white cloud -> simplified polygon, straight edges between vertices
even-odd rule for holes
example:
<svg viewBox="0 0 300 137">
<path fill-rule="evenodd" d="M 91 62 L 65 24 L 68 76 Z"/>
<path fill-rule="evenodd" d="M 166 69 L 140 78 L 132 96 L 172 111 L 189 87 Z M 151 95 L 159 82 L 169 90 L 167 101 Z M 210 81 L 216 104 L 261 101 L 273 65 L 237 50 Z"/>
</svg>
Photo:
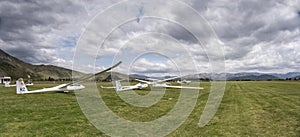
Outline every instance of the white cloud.
<svg viewBox="0 0 300 137">
<path fill-rule="evenodd" d="M 134 63 L 132 67 L 132 72 L 135 73 L 166 73 L 176 71 L 176 66 L 172 64 L 173 63 L 169 61 L 161 62 L 156 62 L 150 61 L 144 58 L 140 58 L 142 59 L 136 60 L 138 61 Z"/>
<path fill-rule="evenodd" d="M 91 70 L 93 63 L 94 57 L 103 58 L 114 58 L 124 61 L 123 65 L 117 70 L 125 72 L 136 57 L 149 52 L 156 52 L 164 55 L 180 66 L 180 71 L 187 73 L 193 71 L 205 72 L 210 71 L 209 60 L 220 60 L 223 56 L 220 47 L 212 46 L 213 44 L 207 37 L 208 28 L 204 28 L 196 22 L 200 20 L 185 6 L 169 7 L 160 3 L 165 2 L 154 3 L 150 1 L 135 3 L 131 2 L 129 6 L 111 11 L 108 16 L 102 17 L 100 13 L 120 0 L 106 0 L 102 1 L 92 0 L 38 1 L 28 1 L 6 0 L 0 2 L 0 48 L 17 57 L 27 62 L 37 64 L 53 64 L 65 67 L 71 68 L 73 53 L 86 55 L 88 60 L 85 65 L 89 68 L 81 70 L 86 71 Z M 185 1 L 209 22 L 224 45 L 226 64 L 226 69 L 230 72 L 252 71 L 269 72 L 276 72 L 299 71 L 300 61 L 299 57 L 300 27 L 300 1 L 280 0 L 261 1 L 257 0 L 246 0 L 233 2 L 228 0 L 206 0 L 202 1 L 194 0 Z M 168 62 L 157 62 L 145 59 L 135 63 L 134 70 L 142 72 L 160 72 L 175 71 Z M 188 23 L 189 25 L 183 27 L 166 20 L 146 17 L 154 14 L 163 15 L 169 19 L 178 22 Z M 106 40 L 103 47 L 101 47 L 101 39 L 106 37 L 111 30 L 110 26 L 115 26 L 120 25 Z M 204 43 L 200 44 L 185 28 L 202 36 Z M 118 24 L 118 19 L 132 18 L 132 20 L 123 24 Z M 107 60 L 104 64 L 97 64 L 98 70 L 110 65 Z M 81 39 L 80 44 L 84 47 L 74 48 L 79 36 Z M 87 35 L 80 37 L 83 29 Z M 93 20 L 89 23 L 95 15 L 100 15 Z M 141 21 L 136 21 L 137 14 Z M 143 14 L 139 14 L 142 6 Z"/>
</svg>

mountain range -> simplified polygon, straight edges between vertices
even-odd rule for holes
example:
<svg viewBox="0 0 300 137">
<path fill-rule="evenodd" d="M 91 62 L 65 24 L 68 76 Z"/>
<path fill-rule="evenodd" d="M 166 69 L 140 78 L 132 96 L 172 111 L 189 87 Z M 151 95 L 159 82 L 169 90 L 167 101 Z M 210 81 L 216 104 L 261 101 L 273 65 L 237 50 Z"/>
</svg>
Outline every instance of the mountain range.
<svg viewBox="0 0 300 137">
<path fill-rule="evenodd" d="M 71 79 L 72 75 L 72 70 L 52 65 L 33 65 L 22 61 L 6 53 L 0 49 L 0 76 L 9 76 L 13 79 L 21 78 L 27 78 L 29 74 L 33 80 L 46 80 L 50 78 L 61 79 Z M 247 72 L 248 73 L 226 73 L 227 80 L 274 80 L 290 78 L 294 79 L 295 78 L 300 79 L 300 72 L 290 72 L 285 74 L 277 73 L 259 73 L 255 72 L 251 73 Z M 116 79 L 127 79 L 128 75 L 115 72 L 112 73 L 108 72 L 104 74 L 96 77 L 97 80 L 108 81 L 112 80 L 112 75 Z M 191 75 L 185 77 L 185 79 L 210 79 L 214 76 L 218 81 L 218 77 L 225 74 L 216 74 L 204 73 L 200 73 Z M 130 80 L 137 78 L 140 79 L 146 79 L 151 78 L 145 75 L 137 74 L 130 74 L 129 77 Z M 164 76 L 160 77 L 150 77 L 157 79 L 163 79 L 173 77 L 171 76 Z M 85 74 L 77 71 L 74 71 L 78 77 Z"/>
<path fill-rule="evenodd" d="M 9 76 L 13 79 L 23 78 L 27 79 L 29 74 L 29 77 L 35 80 L 40 80 L 52 78 L 70 79 L 72 75 L 72 70 L 71 70 L 64 68 L 51 65 L 34 65 L 27 63 L 24 62 L 6 53 L 2 50 L 0 48 L 0 76 Z M 74 74 L 75 73 L 78 75 L 83 75 L 83 73 L 77 72 L 75 70 Z"/>
<path fill-rule="evenodd" d="M 183 77 L 185 79 L 194 80 L 198 79 L 203 80 L 213 80 L 211 79 L 218 80 L 222 80 L 222 76 L 226 75 L 226 80 L 232 81 L 241 80 L 255 80 L 259 81 L 259 80 L 263 81 L 270 80 L 283 80 L 288 78 L 295 79 L 295 78 L 298 79 L 300 78 L 300 72 L 290 72 L 285 74 L 275 73 L 260 73 L 254 72 L 252 73 L 246 72 L 242 73 L 229 73 L 223 74 L 225 73 L 220 74 L 202 73 L 190 75 Z M 132 74 L 129 76 L 135 77 L 141 79 L 149 79 L 150 77 L 142 75 L 138 74 Z M 164 76 L 162 77 L 151 77 L 152 78 L 159 79 L 163 79 L 171 77 L 172 76 Z M 173 79 L 175 80 L 179 80 L 179 78 L 177 79 Z"/>
</svg>

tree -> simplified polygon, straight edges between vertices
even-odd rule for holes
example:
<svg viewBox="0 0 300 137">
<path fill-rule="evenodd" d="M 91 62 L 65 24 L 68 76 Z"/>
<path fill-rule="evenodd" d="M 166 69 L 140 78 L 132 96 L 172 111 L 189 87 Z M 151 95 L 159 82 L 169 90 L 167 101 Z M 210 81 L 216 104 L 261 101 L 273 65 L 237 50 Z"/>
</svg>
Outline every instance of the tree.
<svg viewBox="0 0 300 137">
<path fill-rule="evenodd" d="M 49 76 L 48 79 L 48 81 L 54 81 L 54 78 L 53 78 Z"/>
</svg>

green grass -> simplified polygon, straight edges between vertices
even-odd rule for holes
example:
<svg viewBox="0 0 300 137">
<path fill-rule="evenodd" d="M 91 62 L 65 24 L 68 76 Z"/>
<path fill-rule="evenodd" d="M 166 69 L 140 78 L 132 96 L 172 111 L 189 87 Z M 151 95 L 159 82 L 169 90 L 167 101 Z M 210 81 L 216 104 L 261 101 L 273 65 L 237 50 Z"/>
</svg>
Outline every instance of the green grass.
<svg viewBox="0 0 300 137">
<path fill-rule="evenodd" d="M 206 82 L 201 85 L 206 89 L 201 91 L 196 106 L 189 117 L 179 128 L 167 136 L 268 136 L 300 136 L 300 82 L 227 82 L 225 94 L 217 113 L 211 121 L 203 128 L 198 127 L 199 120 L 206 103 L 209 93 L 210 83 Z M 14 87 L 8 88 L 0 87 L 0 136 L 105 136 L 105 134 L 95 128 L 85 117 L 78 104 L 74 93 L 48 93 L 36 94 L 16 95 Z M 113 89 L 100 89 L 100 93 L 107 106 L 118 115 L 126 119 L 133 121 L 150 121 L 158 118 L 164 115 L 173 108 L 181 91 L 174 89 L 168 89 L 163 98 L 156 104 L 148 108 L 141 108 L 132 106 L 126 103 L 119 98 Z M 28 88 L 35 89 L 54 86 L 49 84 L 47 85 L 36 85 Z M 137 93 L 141 95 L 149 93 L 145 90 L 141 90 Z M 107 86 L 107 83 L 100 83 Z"/>
</svg>

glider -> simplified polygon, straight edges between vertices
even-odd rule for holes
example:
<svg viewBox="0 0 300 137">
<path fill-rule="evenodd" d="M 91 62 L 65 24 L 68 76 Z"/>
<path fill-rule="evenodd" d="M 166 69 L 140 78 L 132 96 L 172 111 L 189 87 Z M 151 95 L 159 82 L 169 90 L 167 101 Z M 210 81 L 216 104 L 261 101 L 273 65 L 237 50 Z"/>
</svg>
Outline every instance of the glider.
<svg viewBox="0 0 300 137">
<path fill-rule="evenodd" d="M 146 80 L 134 79 L 137 81 L 145 83 L 151 85 L 153 87 L 171 88 L 186 89 L 194 89 L 198 90 L 203 89 L 205 89 L 201 87 L 197 87 L 181 86 L 173 86 L 166 83 L 166 81 L 172 80 L 175 79 L 182 77 L 183 76 L 177 76 L 179 77 L 174 77 L 161 80 L 153 79 Z M 150 81 L 151 80 L 153 81 Z"/>
<path fill-rule="evenodd" d="M 101 88 L 111 88 L 109 89 L 113 88 L 117 90 L 115 91 L 123 91 L 130 90 L 139 89 L 143 89 L 148 87 L 148 84 L 139 83 L 135 85 L 131 86 L 122 86 L 119 80 L 113 82 L 115 82 L 115 87 L 105 87 L 101 86 Z"/>
<path fill-rule="evenodd" d="M 38 93 L 49 92 L 62 91 L 66 92 L 75 90 L 79 90 L 85 88 L 83 85 L 79 84 L 80 83 L 93 77 L 97 75 L 99 75 L 108 71 L 116 67 L 121 64 L 121 61 L 111 67 L 104 70 L 95 74 L 88 75 L 74 82 L 63 84 L 53 87 L 30 91 L 27 90 L 26 85 L 21 77 L 16 83 L 16 93 L 19 94 L 23 94 Z"/>
</svg>

